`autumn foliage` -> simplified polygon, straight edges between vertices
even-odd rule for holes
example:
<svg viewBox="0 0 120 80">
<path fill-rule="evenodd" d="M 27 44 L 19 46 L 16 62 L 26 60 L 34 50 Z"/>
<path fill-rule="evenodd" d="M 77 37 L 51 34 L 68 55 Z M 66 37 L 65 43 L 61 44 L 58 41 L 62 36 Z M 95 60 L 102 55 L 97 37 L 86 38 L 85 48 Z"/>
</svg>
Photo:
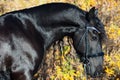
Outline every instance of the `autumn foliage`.
<svg viewBox="0 0 120 80">
<path fill-rule="evenodd" d="M 74 4 L 83 9 L 88 11 L 91 7 L 96 6 L 94 7 L 98 8 L 99 13 L 99 17 L 102 21 L 104 24 L 108 38 L 106 42 L 103 46 L 103 48 L 106 54 L 105 53 L 104 60 L 104 72 L 105 72 L 103 77 L 101 77 L 101 79 L 106 80 L 120 80 L 120 0 L 0 0 L 0 15 L 1 15 L 8 12 L 21 9 L 28 8 L 34 6 L 36 6 L 42 4 L 54 2 L 65 2 Z M 42 80 L 42 76 L 47 75 L 46 80 L 86 80 L 86 77 L 82 65 L 76 55 L 72 44 L 72 40 L 70 38 L 66 37 L 65 37 L 62 42 L 57 41 L 54 45 L 50 46 L 52 47 L 46 52 L 51 54 L 46 55 L 45 62 L 43 62 L 47 64 L 45 74 L 43 74 L 41 72 L 41 68 L 40 70 L 36 75 L 35 73 L 35 77 L 38 77 L 38 80 Z M 50 64 L 51 62 L 55 64 Z M 42 75 L 40 75 L 41 73 Z"/>
</svg>

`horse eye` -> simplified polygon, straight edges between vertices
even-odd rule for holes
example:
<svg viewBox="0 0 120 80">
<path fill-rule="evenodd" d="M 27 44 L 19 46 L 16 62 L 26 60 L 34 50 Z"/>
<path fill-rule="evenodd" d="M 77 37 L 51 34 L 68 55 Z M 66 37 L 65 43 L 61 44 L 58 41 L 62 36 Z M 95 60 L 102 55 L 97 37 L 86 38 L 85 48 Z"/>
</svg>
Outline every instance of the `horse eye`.
<svg viewBox="0 0 120 80">
<path fill-rule="evenodd" d="M 97 31 L 95 30 L 93 30 L 93 34 L 97 34 Z"/>
<path fill-rule="evenodd" d="M 92 40 L 96 41 L 98 39 L 96 38 L 98 37 L 94 36 L 93 35 Z"/>
</svg>

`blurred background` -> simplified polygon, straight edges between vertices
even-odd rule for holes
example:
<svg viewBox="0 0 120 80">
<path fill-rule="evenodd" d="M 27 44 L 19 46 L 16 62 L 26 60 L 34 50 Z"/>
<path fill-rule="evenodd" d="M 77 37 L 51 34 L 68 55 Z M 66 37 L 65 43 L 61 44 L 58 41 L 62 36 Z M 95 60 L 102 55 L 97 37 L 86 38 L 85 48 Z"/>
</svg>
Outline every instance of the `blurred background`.
<svg viewBox="0 0 120 80">
<path fill-rule="evenodd" d="M 5 14 L 5 13 L 17 10 L 28 8 L 36 6 L 43 4 L 54 2 L 59 2 L 70 3 L 75 5 L 82 9 L 87 11 L 92 7 L 94 6 L 98 8 L 99 17 L 102 21 L 104 24 L 108 38 L 106 43 L 103 46 L 103 50 L 105 51 L 104 62 L 104 76 L 98 79 L 96 77 L 96 80 L 120 80 L 120 0 L 0 0 L 0 15 Z M 47 80 L 86 80 L 84 70 L 81 63 L 80 63 L 78 58 L 75 52 L 74 48 L 72 44 L 72 39 L 66 36 L 66 37 L 63 38 L 63 41 L 58 41 L 54 43 L 47 52 L 50 54 L 45 55 L 44 61 L 45 65 L 42 65 L 41 69 L 34 75 L 38 80 L 42 80 L 43 78 Z M 89 78 L 90 80 L 92 79 L 90 78 Z"/>
</svg>

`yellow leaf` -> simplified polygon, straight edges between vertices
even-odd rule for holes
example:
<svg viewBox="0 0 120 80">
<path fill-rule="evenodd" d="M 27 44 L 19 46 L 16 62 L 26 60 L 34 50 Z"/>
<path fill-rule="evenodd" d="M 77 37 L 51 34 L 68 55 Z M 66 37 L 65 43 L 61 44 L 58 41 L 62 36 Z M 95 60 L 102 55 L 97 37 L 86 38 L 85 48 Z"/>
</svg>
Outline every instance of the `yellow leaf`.
<svg viewBox="0 0 120 80">
<path fill-rule="evenodd" d="M 114 70 L 110 69 L 107 67 L 106 68 L 105 72 L 108 73 L 106 74 L 110 76 L 114 74 Z"/>
</svg>

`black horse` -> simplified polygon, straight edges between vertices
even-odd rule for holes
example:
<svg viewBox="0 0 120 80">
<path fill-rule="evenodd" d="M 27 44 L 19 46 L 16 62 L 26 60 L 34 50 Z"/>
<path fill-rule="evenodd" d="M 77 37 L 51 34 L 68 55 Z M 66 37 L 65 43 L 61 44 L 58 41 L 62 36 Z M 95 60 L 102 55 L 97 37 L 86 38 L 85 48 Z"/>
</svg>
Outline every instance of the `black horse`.
<svg viewBox="0 0 120 80">
<path fill-rule="evenodd" d="M 102 41 L 105 36 L 105 32 L 104 27 L 100 20 L 98 19 L 97 14 L 97 10 L 94 8 L 90 9 L 90 12 L 84 11 L 73 5 L 65 3 L 50 3 L 52 4 L 47 4 L 32 8 L 12 12 L 5 14 L 0 17 L 0 80 L 31 80 L 34 74 L 36 73 L 40 66 L 39 64 L 42 63 L 42 60 L 46 50 L 50 47 L 51 44 L 58 40 L 60 40 L 65 36 L 70 36 L 73 40 L 74 44 L 73 44 L 77 52 L 77 53 L 80 57 L 81 61 L 85 64 L 86 64 L 86 73 L 92 76 L 92 77 L 96 77 L 100 75 L 102 71 L 103 59 L 102 45 Z"/>
</svg>

